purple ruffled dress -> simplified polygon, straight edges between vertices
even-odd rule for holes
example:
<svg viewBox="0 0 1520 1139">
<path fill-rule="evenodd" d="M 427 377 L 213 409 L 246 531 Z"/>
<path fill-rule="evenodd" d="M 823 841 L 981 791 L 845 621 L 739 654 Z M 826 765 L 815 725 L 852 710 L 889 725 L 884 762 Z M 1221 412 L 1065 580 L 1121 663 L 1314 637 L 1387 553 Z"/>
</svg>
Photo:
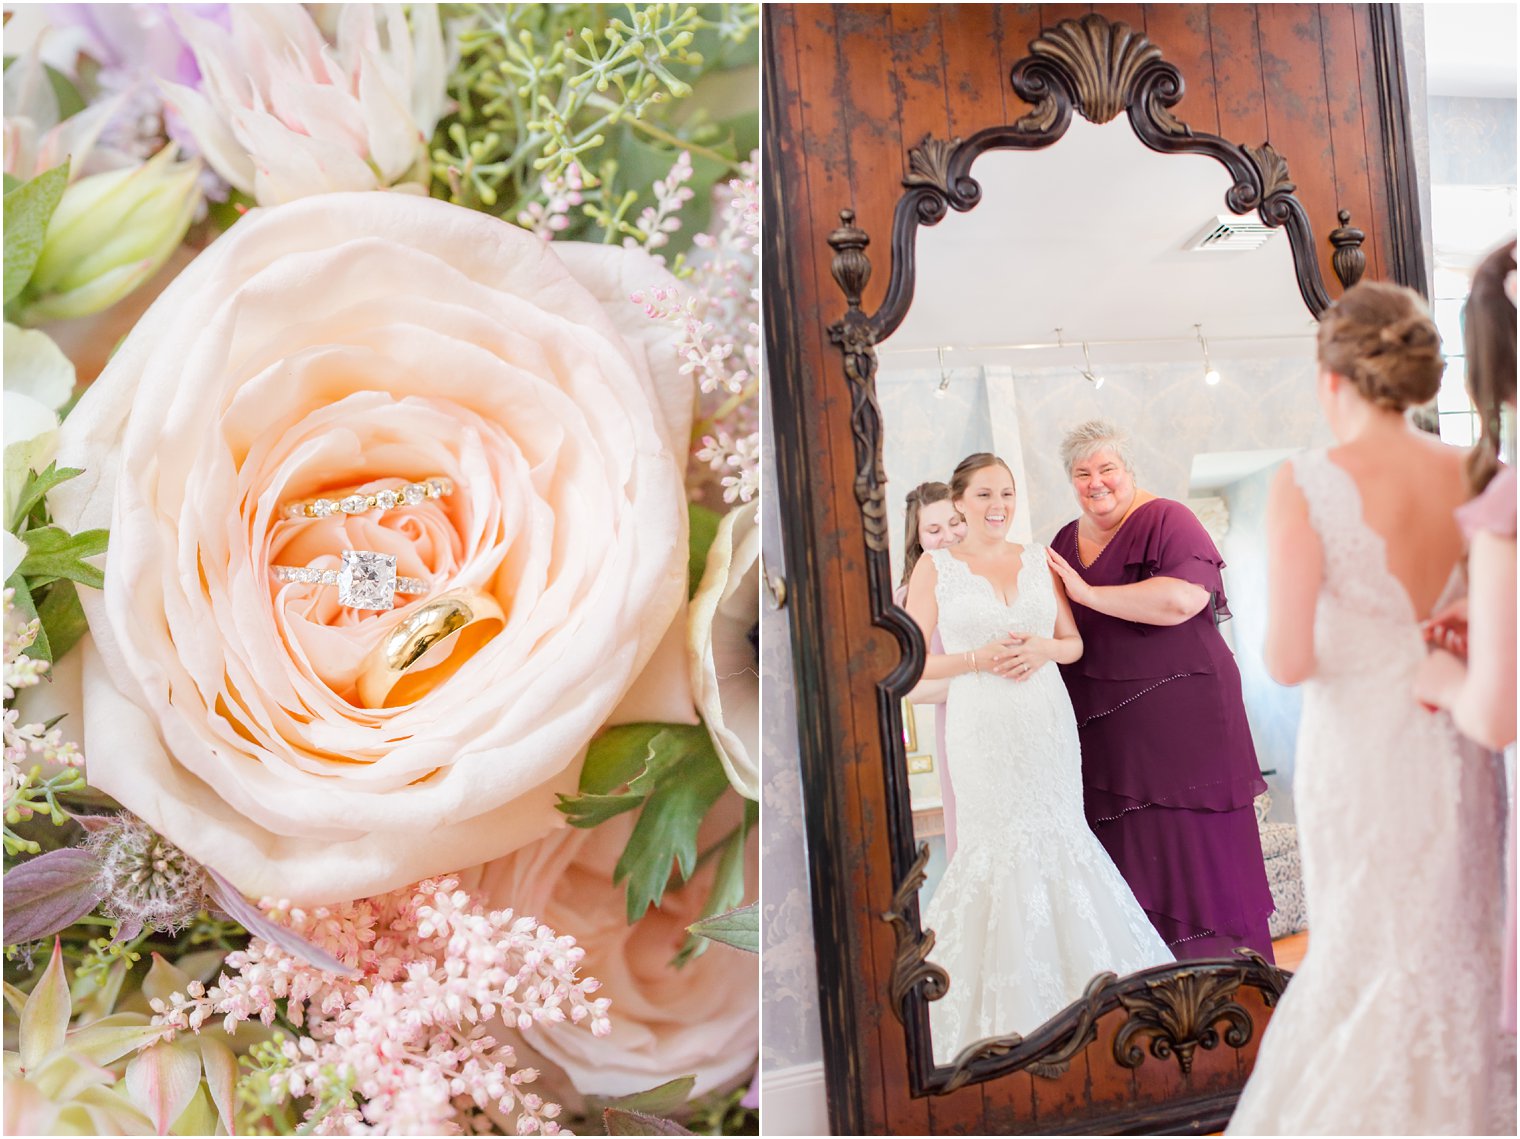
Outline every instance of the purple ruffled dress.
<svg viewBox="0 0 1520 1139">
<path fill-rule="evenodd" d="M 1482 494 L 1457 510 L 1457 521 L 1469 541 L 1479 530 L 1515 540 L 1517 531 L 1517 476 L 1513 467 L 1506 467 L 1496 474 Z M 1506 893 L 1506 922 L 1501 1023 L 1510 1032 L 1516 1032 L 1517 1001 L 1516 996 L 1516 848 L 1515 844 L 1516 800 L 1511 799 L 1507 843 L 1508 889 Z"/>
<path fill-rule="evenodd" d="M 1050 544 L 1090 585 L 1114 587 L 1164 575 L 1197 584 L 1212 593 L 1213 603 L 1179 626 L 1160 626 L 1121 620 L 1074 603 L 1071 607 L 1085 647 L 1081 659 L 1061 667 L 1080 730 L 1086 817 L 1160 935 L 1179 958 L 1231 956 L 1235 947 L 1246 946 L 1273 960 L 1268 918 L 1273 908 L 1252 801 L 1265 788 L 1248 726 L 1237 665 L 1216 624 L 1229 615 L 1220 572 L 1224 563 L 1200 522 L 1183 503 L 1156 498 L 1138 507 L 1090 566 L 1083 566 L 1078 553 L 1076 520 L 1064 527 Z"/>
</svg>

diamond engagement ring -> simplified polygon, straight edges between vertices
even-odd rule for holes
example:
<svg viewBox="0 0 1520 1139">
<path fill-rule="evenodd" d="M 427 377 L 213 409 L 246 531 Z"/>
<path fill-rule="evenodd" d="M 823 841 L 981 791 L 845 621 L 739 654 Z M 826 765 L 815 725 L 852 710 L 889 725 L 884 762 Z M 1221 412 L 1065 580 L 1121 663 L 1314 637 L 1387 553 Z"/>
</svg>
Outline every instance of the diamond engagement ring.
<svg viewBox="0 0 1520 1139">
<path fill-rule="evenodd" d="M 416 595 L 426 594 L 431 588 L 428 583 L 419 579 L 397 575 L 395 555 L 364 551 L 349 550 L 342 553 L 340 568 L 323 570 L 312 567 L 270 566 L 275 581 L 306 584 L 334 585 L 338 587 L 340 605 L 363 610 L 389 610 L 395 607 L 397 593 Z"/>
<path fill-rule="evenodd" d="M 282 509 L 283 516 L 292 519 L 308 519 L 361 514 L 373 509 L 387 510 L 402 506 L 415 506 L 426 500 L 447 496 L 453 492 L 455 486 L 449 478 L 435 477 L 373 492 L 344 492 L 288 503 Z"/>
</svg>

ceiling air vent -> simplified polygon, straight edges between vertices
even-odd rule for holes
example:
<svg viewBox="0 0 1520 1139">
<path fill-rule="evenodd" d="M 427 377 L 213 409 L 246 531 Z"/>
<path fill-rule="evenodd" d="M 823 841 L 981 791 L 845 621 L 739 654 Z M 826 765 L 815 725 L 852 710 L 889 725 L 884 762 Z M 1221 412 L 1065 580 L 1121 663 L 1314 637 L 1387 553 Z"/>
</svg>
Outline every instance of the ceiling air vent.
<svg viewBox="0 0 1520 1139">
<path fill-rule="evenodd" d="M 1211 220 L 1185 247 L 1188 251 L 1209 252 L 1239 252 L 1257 249 L 1269 241 L 1275 230 L 1257 220 L 1233 215 L 1219 215 Z"/>
</svg>

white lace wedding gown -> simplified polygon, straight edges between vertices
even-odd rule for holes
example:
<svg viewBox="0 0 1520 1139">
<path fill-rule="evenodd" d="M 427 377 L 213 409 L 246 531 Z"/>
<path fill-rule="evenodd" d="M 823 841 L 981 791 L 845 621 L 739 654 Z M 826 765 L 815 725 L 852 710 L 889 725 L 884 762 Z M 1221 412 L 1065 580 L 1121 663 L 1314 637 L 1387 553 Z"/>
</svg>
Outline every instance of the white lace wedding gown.
<svg viewBox="0 0 1520 1139">
<path fill-rule="evenodd" d="M 959 846 L 925 912 L 924 925 L 937 933 L 931 959 L 947 969 L 951 984 L 945 996 L 929 1005 L 935 1061 L 948 1062 L 973 1041 L 1014 1033 L 1027 1034 L 1077 998 L 1095 975 L 1108 970 L 1123 974 L 1174 960 L 1084 817 L 1079 741 L 1073 711 L 1057 666 L 1047 663 L 1021 683 L 987 673 L 958 676 L 950 682 L 946 712 L 946 748 L 957 806 Z M 1012 605 L 1002 603 L 990 583 L 944 549 L 930 552 L 937 570 L 938 627 L 946 653 L 964 653 L 1014 629 L 1048 637 L 1053 633 L 1057 601 L 1042 547 L 1026 544 Z"/>
<path fill-rule="evenodd" d="M 1384 541 L 1363 523 L 1359 491 L 1350 476 L 1321 450 L 1295 457 L 1292 468 L 1324 550 L 1324 578 L 1315 616 L 1316 673 L 1304 686 L 1294 791 L 1309 928 L 1309 950 L 1267 1026 L 1255 1065 L 1227 1134 L 1488 1134 L 1499 979 L 1503 835 L 1500 773 L 1487 758 L 1463 753 L 1448 716 L 1426 712 L 1411 695 L 1415 671 L 1426 653 L 1408 593 L 1387 568 Z"/>
</svg>

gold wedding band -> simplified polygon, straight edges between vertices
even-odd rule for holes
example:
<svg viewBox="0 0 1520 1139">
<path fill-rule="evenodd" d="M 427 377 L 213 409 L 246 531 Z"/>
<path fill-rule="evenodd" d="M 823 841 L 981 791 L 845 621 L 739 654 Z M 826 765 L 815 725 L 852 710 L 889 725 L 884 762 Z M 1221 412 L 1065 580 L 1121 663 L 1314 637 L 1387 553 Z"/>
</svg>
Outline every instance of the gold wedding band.
<svg viewBox="0 0 1520 1139">
<path fill-rule="evenodd" d="M 489 595 L 476 590 L 458 589 L 441 594 L 416 607 L 384 639 L 371 654 L 356 682 L 361 705 L 371 708 L 393 707 L 419 698 L 455 672 L 506 625 L 506 617 L 499 603 Z"/>
</svg>

